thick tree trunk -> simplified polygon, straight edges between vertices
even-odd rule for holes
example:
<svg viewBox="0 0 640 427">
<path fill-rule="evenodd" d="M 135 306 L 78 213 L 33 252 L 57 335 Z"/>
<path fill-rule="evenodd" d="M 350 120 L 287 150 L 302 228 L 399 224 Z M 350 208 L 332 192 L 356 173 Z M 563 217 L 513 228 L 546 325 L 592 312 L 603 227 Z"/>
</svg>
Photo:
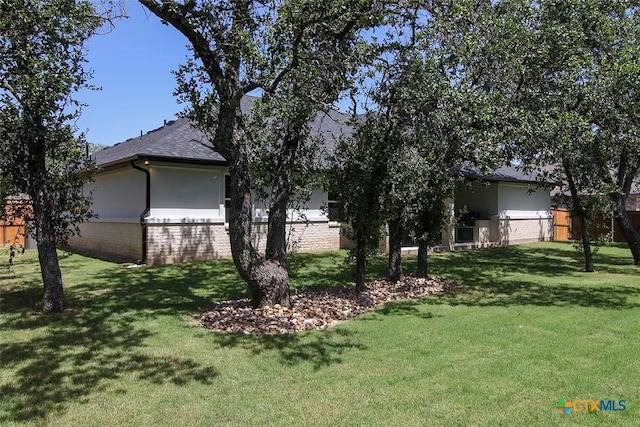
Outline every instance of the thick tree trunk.
<svg viewBox="0 0 640 427">
<path fill-rule="evenodd" d="M 44 291 L 42 313 L 55 313 L 64 311 L 65 307 L 62 278 L 56 250 L 55 240 L 47 239 L 37 241 L 38 255 L 44 286 Z"/>
<path fill-rule="evenodd" d="M 428 245 L 426 241 L 421 240 L 419 243 L 417 259 L 417 267 L 416 276 L 420 278 L 428 278 L 428 260 L 427 256 L 428 252 Z"/>
<path fill-rule="evenodd" d="M 44 155 L 44 150 L 33 159 L 42 174 L 34 174 L 41 177 L 35 181 L 30 196 L 32 201 L 33 217 L 35 225 L 35 236 L 37 244 L 39 262 L 44 286 L 42 313 L 56 313 L 64 311 L 65 307 L 62 277 L 56 247 L 56 237 L 52 222 L 51 213 L 47 211 L 48 202 L 45 195 L 46 189 L 44 178 L 46 171 Z"/>
<path fill-rule="evenodd" d="M 170 23 L 187 37 L 193 46 L 194 53 L 202 62 L 219 98 L 218 113 L 215 130 L 213 134 L 213 147 L 229 162 L 231 197 L 229 228 L 231 250 L 234 263 L 241 277 L 247 282 L 254 307 L 278 304 L 289 305 L 289 278 L 287 268 L 277 259 L 263 260 L 256 251 L 251 243 L 252 221 L 252 204 L 249 156 L 243 126 L 243 116 L 240 107 L 240 102 L 245 90 L 241 81 L 241 51 L 230 49 L 223 54 L 224 62 L 217 52 L 213 52 L 207 38 L 198 32 L 197 28 L 180 9 L 194 10 L 195 3 L 181 6 L 174 2 L 139 1 L 160 18 Z M 241 3 L 234 7 L 229 40 L 230 45 L 239 41 L 247 21 L 251 19 L 249 15 L 248 3 Z M 205 130 L 211 132 L 211 120 L 207 118 L 198 122 Z"/>
<path fill-rule="evenodd" d="M 402 222 L 399 218 L 393 218 L 388 222 L 389 230 L 389 246 L 388 269 L 388 277 L 390 281 L 396 282 L 401 279 L 403 275 L 402 264 L 402 257 L 401 252 L 402 246 L 402 242 L 404 238 L 404 228 Z"/>
<path fill-rule="evenodd" d="M 618 194 L 611 197 L 611 198 L 615 205 L 614 216 L 619 227 L 628 244 L 634 260 L 634 265 L 640 265 L 640 234 L 634 229 L 627 212 L 626 207 L 626 198 Z"/>
<path fill-rule="evenodd" d="M 295 136 L 287 136 L 283 142 L 283 150 L 282 154 L 279 158 L 277 168 L 273 175 L 272 189 L 268 220 L 269 222 L 266 246 L 266 255 L 267 259 L 276 260 L 283 266 L 287 267 L 287 239 L 286 235 L 287 213 L 293 190 L 292 180 L 299 144 L 299 139 L 296 134 Z"/>
<path fill-rule="evenodd" d="M 268 216 L 268 226 L 266 248 L 266 258 L 269 259 L 278 261 L 282 266 L 287 266 L 287 251 L 286 226 L 287 216 L 286 218 L 287 204 L 282 200 L 271 203 Z"/>
<path fill-rule="evenodd" d="M 249 158 L 244 140 L 244 132 L 240 124 L 243 120 L 238 95 L 237 102 L 220 105 L 219 118 L 215 141 L 217 148 L 229 162 L 231 196 L 229 230 L 232 255 L 236 267 L 240 275 L 248 285 L 254 307 L 265 306 L 279 304 L 283 306 L 289 306 L 289 278 L 286 264 L 282 264 L 279 259 L 271 259 L 263 260 L 254 248 L 251 241 L 252 225 L 252 202 Z"/>
<path fill-rule="evenodd" d="M 27 167 L 31 169 L 32 180 L 29 184 L 29 194 L 31 201 L 35 231 L 35 239 L 37 243 L 38 255 L 44 287 L 42 313 L 56 313 L 64 311 L 65 307 L 62 277 L 56 247 L 57 238 L 54 223 L 57 213 L 50 211 L 56 201 L 52 199 L 48 189 L 46 146 L 45 136 L 46 132 L 37 114 L 25 113 L 25 117 L 29 117 L 33 126 L 39 130 L 40 137 L 34 138 L 29 154 Z"/>
</svg>

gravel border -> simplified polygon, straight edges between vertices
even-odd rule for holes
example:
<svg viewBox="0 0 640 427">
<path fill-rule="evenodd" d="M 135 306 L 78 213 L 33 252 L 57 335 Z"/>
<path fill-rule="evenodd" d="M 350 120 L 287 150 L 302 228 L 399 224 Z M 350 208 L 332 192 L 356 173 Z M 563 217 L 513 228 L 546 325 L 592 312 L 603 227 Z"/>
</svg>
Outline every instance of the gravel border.
<svg viewBox="0 0 640 427">
<path fill-rule="evenodd" d="M 292 292 L 290 296 L 290 308 L 277 305 L 252 309 L 249 299 L 223 301 L 195 319 L 202 327 L 229 334 L 285 334 L 303 331 L 324 329 L 365 312 L 370 311 L 390 301 L 412 299 L 445 292 L 459 285 L 457 281 L 441 277 L 419 278 L 407 276 L 397 282 L 391 282 L 384 279 L 366 283 L 365 290 L 357 296 L 353 287 L 334 288 L 321 291 L 299 290 Z"/>
</svg>

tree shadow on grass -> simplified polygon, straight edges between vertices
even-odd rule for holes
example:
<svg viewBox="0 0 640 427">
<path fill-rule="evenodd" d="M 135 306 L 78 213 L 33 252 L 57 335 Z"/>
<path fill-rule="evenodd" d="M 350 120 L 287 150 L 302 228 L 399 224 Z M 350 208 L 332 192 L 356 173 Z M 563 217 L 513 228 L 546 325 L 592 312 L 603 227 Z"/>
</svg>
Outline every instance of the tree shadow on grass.
<svg viewBox="0 0 640 427">
<path fill-rule="evenodd" d="M 8 373 L 0 387 L 0 425 L 10 422 L 36 422 L 66 408 L 70 402 L 83 402 L 107 386 L 109 381 L 138 381 L 179 386 L 194 382 L 212 385 L 219 373 L 216 367 L 204 365 L 191 358 L 152 354 L 145 350 L 147 343 L 157 332 L 144 328 L 139 320 L 167 315 L 182 319 L 210 303 L 213 297 L 235 297 L 240 291 L 233 279 L 211 287 L 211 266 L 192 264 L 165 270 L 144 269 L 130 270 L 117 266 L 87 277 L 82 283 L 67 287 L 65 291 L 69 308 L 63 313 L 55 315 L 38 314 L 42 291 L 41 284 L 36 287 L 20 285 L 3 289 L 0 319 L 4 335 L 0 355 L 1 368 Z M 213 268 L 221 278 L 230 273 L 225 266 Z M 73 257 L 62 261 L 72 266 Z"/>
<path fill-rule="evenodd" d="M 442 258 L 436 258 L 434 263 L 438 273 L 460 279 L 465 285 L 427 300 L 428 304 L 443 303 L 454 305 L 487 306 L 529 305 L 544 306 L 576 306 L 612 309 L 627 309 L 640 307 L 640 288 L 630 286 L 592 285 L 584 285 L 584 274 L 592 274 L 582 272 L 581 256 L 571 244 L 557 245 L 550 247 L 545 246 L 533 247 L 506 247 L 454 253 Z M 623 257 L 599 254 L 596 269 L 601 272 L 628 278 L 629 273 L 635 274 L 635 268 Z M 556 284 L 552 279 L 558 277 L 567 278 L 572 284 Z M 526 277 L 520 279 L 510 279 L 508 275 L 521 274 Z"/>
<path fill-rule="evenodd" d="M 368 313 L 363 317 L 359 317 L 360 320 L 367 321 L 374 320 L 383 321 L 385 316 L 397 316 L 414 317 L 426 320 L 432 319 L 436 317 L 442 317 L 439 315 L 435 315 L 431 312 L 424 311 L 425 301 L 427 301 L 427 297 L 417 299 L 407 300 L 391 301 L 376 309 Z"/>
<path fill-rule="evenodd" d="M 346 256 L 346 252 L 330 252 L 322 254 L 299 253 L 290 255 L 288 259 L 290 279 L 294 286 L 303 286 L 312 289 L 323 289 L 345 284 L 353 281 L 353 269 L 349 264 L 345 263 Z"/>
<path fill-rule="evenodd" d="M 12 371 L 0 389 L 3 402 L 0 423 L 33 421 L 65 408 L 69 402 L 86 401 L 91 394 L 102 389 L 108 380 L 120 380 L 127 378 L 159 384 L 170 383 L 179 386 L 194 381 L 211 384 L 219 372 L 214 367 L 204 366 L 190 359 L 174 357 L 161 357 L 144 354 L 145 341 L 152 335 L 151 331 L 135 327 L 134 320 L 131 316 L 119 316 L 115 318 L 103 311 L 93 312 L 94 306 L 81 311 L 70 310 L 54 317 L 34 313 L 26 318 L 22 317 L 4 322 L 4 330 L 21 329 L 33 331 L 34 336 L 27 339 L 2 344 L 1 367 Z"/>
<path fill-rule="evenodd" d="M 355 351 L 365 351 L 368 347 L 356 339 L 353 332 L 338 328 L 333 328 L 305 333 L 273 335 L 246 335 L 217 333 L 216 342 L 222 347 L 239 347 L 247 350 L 256 356 L 265 353 L 277 353 L 282 363 L 288 366 L 292 366 L 306 363 L 311 365 L 316 371 L 334 364 L 341 363 L 344 357 L 350 358 L 358 356 L 350 356 Z"/>
<path fill-rule="evenodd" d="M 451 291 L 426 300 L 426 304 L 437 304 L 479 306 L 498 306 L 505 307 L 515 305 L 527 305 L 553 307 L 577 306 L 610 309 L 631 309 L 640 307 L 640 290 L 636 288 L 608 286 L 588 287 L 560 285 L 542 285 L 538 283 L 522 281 L 511 281 L 498 283 L 485 282 L 481 284 L 464 285 Z"/>
<path fill-rule="evenodd" d="M 282 363 L 289 366 L 308 363 L 317 371 L 323 368 L 342 362 L 344 358 L 351 359 L 357 356 L 357 352 L 366 351 L 369 347 L 358 339 L 356 332 L 338 327 L 332 327 L 323 330 L 290 334 L 274 335 L 246 335 L 217 333 L 216 342 L 222 347 L 238 347 L 249 351 L 256 356 L 265 353 L 275 352 L 279 357 Z M 431 312 L 424 312 L 424 299 L 412 300 L 393 301 L 363 315 L 351 319 L 358 319 L 363 321 L 382 320 L 384 316 L 410 316 L 425 319 L 431 319 L 435 317 Z"/>
</svg>

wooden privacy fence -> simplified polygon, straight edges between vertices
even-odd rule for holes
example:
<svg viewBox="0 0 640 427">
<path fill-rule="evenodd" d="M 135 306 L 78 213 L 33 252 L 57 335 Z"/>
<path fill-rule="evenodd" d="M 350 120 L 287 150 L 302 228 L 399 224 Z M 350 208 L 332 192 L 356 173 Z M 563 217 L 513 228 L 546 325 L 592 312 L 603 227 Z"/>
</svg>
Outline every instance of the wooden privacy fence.
<svg viewBox="0 0 640 427">
<path fill-rule="evenodd" d="M 553 240 L 560 241 L 564 241 L 569 240 L 570 234 L 571 215 L 568 209 L 560 208 L 556 209 L 551 209 L 553 220 L 554 227 L 553 228 Z"/>
<path fill-rule="evenodd" d="M 627 211 L 629 218 L 633 228 L 640 233 L 640 211 Z M 614 233 L 613 238 L 614 242 L 627 242 L 623 235 L 616 221 L 614 221 Z"/>
<path fill-rule="evenodd" d="M 8 225 L 1 223 L 0 226 L 0 236 L 1 242 L 0 246 L 9 246 L 13 244 L 23 246 L 25 245 L 25 239 L 24 226 Z"/>
<path fill-rule="evenodd" d="M 4 221 L 0 218 L 0 247 L 5 246 L 18 245 L 24 247 L 26 243 L 25 222 L 24 218 L 22 216 L 16 217 L 15 213 L 18 212 L 22 214 L 29 212 L 30 205 L 19 204 L 20 209 L 15 208 L 17 202 L 10 202 L 5 205 L 5 217 L 12 219 Z M 27 209 L 25 213 L 25 205 Z"/>
<path fill-rule="evenodd" d="M 551 209 L 554 222 L 554 231 L 553 240 L 559 241 L 574 240 L 580 239 L 580 226 L 578 217 L 572 217 L 568 209 Z M 610 233 L 613 226 L 613 242 L 626 242 L 626 241 L 616 221 L 610 217 L 601 217 L 593 221 L 590 230 L 590 236 L 595 237 L 602 234 Z M 634 229 L 640 233 L 640 211 L 627 211 L 631 223 Z"/>
</svg>

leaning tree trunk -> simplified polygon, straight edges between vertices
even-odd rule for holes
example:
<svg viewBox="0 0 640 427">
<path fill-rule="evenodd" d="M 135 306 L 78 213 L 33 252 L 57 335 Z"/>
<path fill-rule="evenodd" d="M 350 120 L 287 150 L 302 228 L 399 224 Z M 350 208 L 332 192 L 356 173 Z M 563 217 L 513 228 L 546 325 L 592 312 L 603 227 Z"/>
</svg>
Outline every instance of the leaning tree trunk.
<svg viewBox="0 0 640 427">
<path fill-rule="evenodd" d="M 590 213 L 587 208 L 584 207 L 574 179 L 572 171 L 567 161 L 563 161 L 563 166 L 569 187 L 572 200 L 572 204 L 573 210 L 580 219 L 580 236 L 584 254 L 585 264 L 585 272 L 594 272 L 594 266 L 593 253 L 591 249 L 589 229 L 590 225 L 589 217 Z"/>
<path fill-rule="evenodd" d="M 425 240 L 420 240 L 419 242 L 417 260 L 417 267 L 416 276 L 420 278 L 428 278 L 428 260 L 427 256 L 428 252 L 428 244 Z"/>
<path fill-rule="evenodd" d="M 634 260 L 634 265 L 640 265 L 640 234 L 634 229 L 627 212 L 626 207 L 626 198 L 618 194 L 611 198 L 615 205 L 614 216 L 619 227 L 628 244 Z"/>
<path fill-rule="evenodd" d="M 229 163 L 231 195 L 231 202 L 229 228 L 230 242 L 234 263 L 241 277 L 247 282 L 254 306 L 261 306 L 278 304 L 289 305 L 289 278 L 287 268 L 277 260 L 263 260 L 258 254 L 251 243 L 252 221 L 252 200 L 248 150 L 242 124 L 243 118 L 239 103 L 247 87 L 241 82 L 242 48 L 230 48 L 223 53 L 212 49 L 208 37 L 200 32 L 185 10 L 195 11 L 194 2 L 180 6 L 178 2 L 142 0 L 139 1 L 161 19 L 171 24 L 189 40 L 197 57 L 201 60 L 210 80 L 216 91 L 219 100 L 217 121 L 213 136 L 213 146 Z M 233 9 L 231 31 L 224 33 L 229 46 L 241 45 L 241 41 L 247 21 L 252 19 L 247 2 L 241 2 Z M 211 122 L 208 111 L 200 110 L 195 112 L 204 113 L 204 120 L 195 120 L 207 133 L 211 134 Z"/>
<path fill-rule="evenodd" d="M 279 304 L 285 306 L 289 306 L 289 278 L 287 268 L 277 259 L 262 259 L 254 248 L 251 240 L 252 226 L 252 202 L 249 158 L 244 138 L 244 132 L 239 124 L 243 120 L 238 97 L 234 105 L 220 105 L 218 127 L 215 140 L 216 146 L 229 162 L 231 196 L 229 230 L 232 255 L 236 267 L 240 275 L 248 285 L 254 307 L 265 306 Z"/>
<path fill-rule="evenodd" d="M 389 231 L 389 246 L 388 269 L 388 276 L 390 281 L 396 282 L 401 279 L 403 275 L 401 250 L 402 248 L 402 241 L 404 238 L 404 228 L 401 219 L 396 217 L 388 221 Z"/>
<path fill-rule="evenodd" d="M 632 182 L 637 175 L 638 169 L 637 164 L 632 166 L 628 166 L 628 160 L 626 155 L 621 155 L 620 164 L 618 172 L 618 185 L 622 188 L 622 193 L 615 192 L 610 194 L 610 199 L 614 205 L 614 216 L 619 227 L 628 245 L 633 257 L 635 265 L 640 265 L 640 234 L 634 228 L 629 218 L 626 208 L 626 201 L 631 189 Z"/>
</svg>

